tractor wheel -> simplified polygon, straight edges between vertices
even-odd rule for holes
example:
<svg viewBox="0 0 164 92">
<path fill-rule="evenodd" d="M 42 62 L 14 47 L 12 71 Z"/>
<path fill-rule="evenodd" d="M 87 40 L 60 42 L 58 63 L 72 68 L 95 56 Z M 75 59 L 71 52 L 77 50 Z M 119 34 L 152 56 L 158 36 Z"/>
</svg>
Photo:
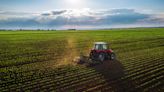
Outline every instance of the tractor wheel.
<svg viewBox="0 0 164 92">
<path fill-rule="evenodd" d="M 89 57 L 91 60 L 95 60 L 94 54 L 92 53 L 91 52 Z"/>
<path fill-rule="evenodd" d="M 105 59 L 105 54 L 104 53 L 100 53 L 98 57 L 98 58 L 102 63 Z"/>
<path fill-rule="evenodd" d="M 110 58 L 110 60 L 116 60 L 116 55 L 113 53 L 111 53 Z"/>
</svg>

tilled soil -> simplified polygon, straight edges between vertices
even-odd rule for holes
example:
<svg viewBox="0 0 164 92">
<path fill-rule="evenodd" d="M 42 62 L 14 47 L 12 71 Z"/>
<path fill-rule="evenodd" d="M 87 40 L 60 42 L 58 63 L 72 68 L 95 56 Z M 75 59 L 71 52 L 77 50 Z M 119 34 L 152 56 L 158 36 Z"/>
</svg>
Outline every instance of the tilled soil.
<svg viewBox="0 0 164 92">
<path fill-rule="evenodd" d="M 123 76 L 124 74 L 124 70 L 123 72 L 124 69 L 122 65 L 119 61 L 103 61 L 105 62 L 101 63 L 91 66 L 93 68 L 98 72 L 102 74 L 102 76 L 103 74 L 105 78 L 110 79 L 115 79 Z"/>
</svg>

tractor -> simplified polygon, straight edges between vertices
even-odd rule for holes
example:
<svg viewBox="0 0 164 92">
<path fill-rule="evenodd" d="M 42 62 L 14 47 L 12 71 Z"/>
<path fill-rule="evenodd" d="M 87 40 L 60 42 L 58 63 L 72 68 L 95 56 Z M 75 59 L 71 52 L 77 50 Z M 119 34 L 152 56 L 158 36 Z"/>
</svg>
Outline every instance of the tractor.
<svg viewBox="0 0 164 92">
<path fill-rule="evenodd" d="M 105 42 L 95 42 L 93 48 L 90 52 L 90 55 L 89 56 L 92 61 L 98 61 L 102 62 L 106 60 L 112 60 L 112 61 L 116 59 L 116 56 L 112 49 L 109 48 L 109 44 Z"/>
</svg>

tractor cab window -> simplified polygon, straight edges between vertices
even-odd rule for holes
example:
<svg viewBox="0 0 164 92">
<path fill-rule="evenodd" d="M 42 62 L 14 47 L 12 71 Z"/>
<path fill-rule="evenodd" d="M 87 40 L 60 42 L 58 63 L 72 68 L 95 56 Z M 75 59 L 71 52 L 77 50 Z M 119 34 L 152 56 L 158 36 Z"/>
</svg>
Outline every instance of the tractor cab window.
<svg viewBox="0 0 164 92">
<path fill-rule="evenodd" d="M 107 50 L 108 48 L 109 47 L 105 44 L 102 45 L 103 50 Z"/>
<path fill-rule="evenodd" d="M 94 49 L 99 50 L 99 45 L 97 43 L 94 48 Z"/>
<path fill-rule="evenodd" d="M 97 50 L 107 50 L 108 48 L 107 44 L 96 44 L 94 48 Z"/>
</svg>

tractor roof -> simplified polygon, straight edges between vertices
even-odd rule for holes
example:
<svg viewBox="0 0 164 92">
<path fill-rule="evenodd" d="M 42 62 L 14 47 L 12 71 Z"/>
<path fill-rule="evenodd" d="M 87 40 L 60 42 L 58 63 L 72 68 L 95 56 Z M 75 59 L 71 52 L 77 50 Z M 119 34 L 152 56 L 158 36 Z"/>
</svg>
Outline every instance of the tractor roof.
<svg viewBox="0 0 164 92">
<path fill-rule="evenodd" d="M 103 42 L 96 42 L 93 44 L 107 44 L 109 43 Z"/>
</svg>

